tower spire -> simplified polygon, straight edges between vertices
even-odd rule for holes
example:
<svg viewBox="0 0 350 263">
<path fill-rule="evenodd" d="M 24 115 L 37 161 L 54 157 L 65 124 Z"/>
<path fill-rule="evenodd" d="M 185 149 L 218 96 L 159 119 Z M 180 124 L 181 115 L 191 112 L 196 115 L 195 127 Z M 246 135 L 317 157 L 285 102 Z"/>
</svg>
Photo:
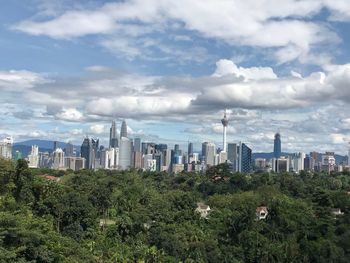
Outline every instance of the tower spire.
<svg viewBox="0 0 350 263">
<path fill-rule="evenodd" d="M 221 120 L 223 127 L 223 152 L 226 152 L 227 145 L 226 140 L 226 135 L 228 123 L 228 119 L 226 115 L 226 110 L 225 108 L 224 115 L 224 116 L 222 120 Z"/>
</svg>

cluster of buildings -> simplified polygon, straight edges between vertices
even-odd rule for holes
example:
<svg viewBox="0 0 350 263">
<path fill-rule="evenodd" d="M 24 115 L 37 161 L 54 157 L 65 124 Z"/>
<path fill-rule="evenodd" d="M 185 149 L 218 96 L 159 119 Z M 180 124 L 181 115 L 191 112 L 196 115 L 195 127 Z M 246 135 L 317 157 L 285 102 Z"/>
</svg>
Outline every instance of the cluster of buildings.
<svg viewBox="0 0 350 263">
<path fill-rule="evenodd" d="M 142 142 L 140 138 L 129 138 L 126 121 L 122 122 L 120 131 L 118 135 L 116 122 L 113 121 L 110 129 L 109 144 L 107 148 L 99 144 L 99 139 L 86 137 L 79 150 L 75 149 L 72 143 L 67 143 L 62 150 L 55 141 L 51 152 L 40 152 L 38 146 L 33 145 L 27 159 L 30 168 L 49 168 L 62 170 L 71 169 L 76 171 L 82 169 L 103 169 L 116 170 L 139 169 L 146 171 L 161 171 L 177 173 L 184 171 L 204 172 L 208 167 L 223 163 L 227 163 L 233 172 L 249 173 L 255 171 L 293 172 L 297 173 L 304 170 L 329 172 L 349 170 L 349 159 L 347 163 L 336 164 L 334 152 L 327 152 L 323 154 L 313 152 L 308 155 L 302 152 L 286 155 L 282 155 L 281 138 L 280 132 L 275 134 L 274 143 L 274 149 L 272 158 L 252 158 L 252 150 L 243 142 L 235 143 L 227 141 L 226 137 L 227 127 L 229 122 L 225 112 L 221 121 L 223 128 L 222 141 L 223 149 L 218 148 L 213 142 L 203 142 L 201 151 L 194 152 L 193 143 L 189 142 L 186 150 L 180 149 L 179 143 L 169 148 L 167 144 L 160 144 L 149 142 Z M 11 158 L 13 139 L 7 138 L 0 143 L 0 157 Z"/>
<path fill-rule="evenodd" d="M 334 152 L 326 152 L 324 153 L 312 152 L 308 155 L 302 152 L 295 153 L 282 156 L 281 147 L 281 135 L 276 132 L 274 140 L 274 147 L 273 158 L 269 159 L 263 158 L 256 158 L 254 161 L 254 171 L 264 171 L 271 172 L 269 171 L 280 172 L 293 172 L 298 173 L 301 171 L 326 172 L 329 173 L 335 171 L 337 172 L 348 171 L 350 170 L 350 150 L 349 148 L 348 160 L 337 164 L 336 157 Z"/>
</svg>

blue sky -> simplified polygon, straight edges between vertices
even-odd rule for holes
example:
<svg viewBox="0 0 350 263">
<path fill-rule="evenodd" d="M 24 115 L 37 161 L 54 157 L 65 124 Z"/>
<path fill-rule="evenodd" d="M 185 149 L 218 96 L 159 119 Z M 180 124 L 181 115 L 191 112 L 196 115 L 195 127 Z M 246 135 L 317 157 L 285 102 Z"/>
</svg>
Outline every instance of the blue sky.
<svg viewBox="0 0 350 263">
<path fill-rule="evenodd" d="M 185 144 L 189 139 L 198 145 L 203 141 L 212 141 L 221 146 L 221 119 L 224 108 L 228 109 L 230 124 L 228 139 L 234 142 L 245 141 L 256 151 L 271 151 L 274 132 L 281 131 L 284 151 L 333 150 L 343 154 L 347 151 L 350 134 L 350 47 L 350 4 L 348 0 L 298 0 L 230 1 L 141 0 L 123 1 L 13 0 L 3 1 L 0 12 L 0 87 L 1 97 L 0 136 L 12 135 L 17 141 L 33 138 L 68 140 L 80 144 L 85 135 L 99 137 L 106 143 L 111 120 L 127 120 L 131 136 L 141 136 L 144 140 Z"/>
</svg>

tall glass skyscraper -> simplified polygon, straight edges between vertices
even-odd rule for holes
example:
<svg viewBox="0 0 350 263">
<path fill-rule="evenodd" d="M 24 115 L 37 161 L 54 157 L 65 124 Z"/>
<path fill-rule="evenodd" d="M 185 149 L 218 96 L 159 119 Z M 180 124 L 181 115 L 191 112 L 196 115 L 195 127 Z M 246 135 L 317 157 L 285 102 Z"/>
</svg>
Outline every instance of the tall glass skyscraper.
<svg viewBox="0 0 350 263">
<path fill-rule="evenodd" d="M 120 137 L 120 138 L 125 137 L 125 138 L 129 137 L 127 135 L 127 126 L 125 120 L 122 122 Z"/>
<path fill-rule="evenodd" d="M 193 153 L 193 144 L 194 143 L 190 142 L 188 144 L 188 156 L 191 156 Z"/>
<path fill-rule="evenodd" d="M 91 150 L 92 150 L 90 140 L 89 138 L 85 138 L 82 144 L 81 149 L 81 157 L 85 158 L 85 169 L 90 169 L 92 153 Z"/>
<path fill-rule="evenodd" d="M 252 151 L 248 146 L 243 143 L 240 143 L 239 148 L 239 160 L 238 171 L 242 173 L 250 173 L 252 170 Z"/>
<path fill-rule="evenodd" d="M 276 133 L 274 139 L 274 158 L 278 159 L 279 158 L 281 157 L 281 137 L 279 133 Z"/>
<path fill-rule="evenodd" d="M 118 141 L 117 134 L 117 130 L 115 121 L 112 121 L 112 124 L 110 130 L 110 134 L 109 147 L 112 148 L 118 147 Z"/>
</svg>

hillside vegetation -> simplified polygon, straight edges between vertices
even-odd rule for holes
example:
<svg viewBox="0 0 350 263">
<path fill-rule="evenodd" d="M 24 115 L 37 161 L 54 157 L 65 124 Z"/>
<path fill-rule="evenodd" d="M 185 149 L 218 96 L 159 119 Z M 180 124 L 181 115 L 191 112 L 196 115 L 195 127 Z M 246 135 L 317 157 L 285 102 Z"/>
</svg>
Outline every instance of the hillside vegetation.
<svg viewBox="0 0 350 263">
<path fill-rule="evenodd" d="M 175 175 L 133 171 L 74 171 L 30 170 L 23 159 L 15 163 L 0 159 L 0 262 L 350 262 L 350 174 L 271 174 L 263 173 L 248 175 L 229 172 L 225 165 L 213 167 L 204 174 L 186 173 Z M 212 208 L 206 218 L 195 211 L 198 201 Z M 266 219 L 258 220 L 255 213 L 258 206 L 265 206 L 269 209 Z M 332 213 L 332 208 L 339 208 L 345 214 L 337 215 Z M 57 181 L 43 174 L 59 177 Z"/>
</svg>

